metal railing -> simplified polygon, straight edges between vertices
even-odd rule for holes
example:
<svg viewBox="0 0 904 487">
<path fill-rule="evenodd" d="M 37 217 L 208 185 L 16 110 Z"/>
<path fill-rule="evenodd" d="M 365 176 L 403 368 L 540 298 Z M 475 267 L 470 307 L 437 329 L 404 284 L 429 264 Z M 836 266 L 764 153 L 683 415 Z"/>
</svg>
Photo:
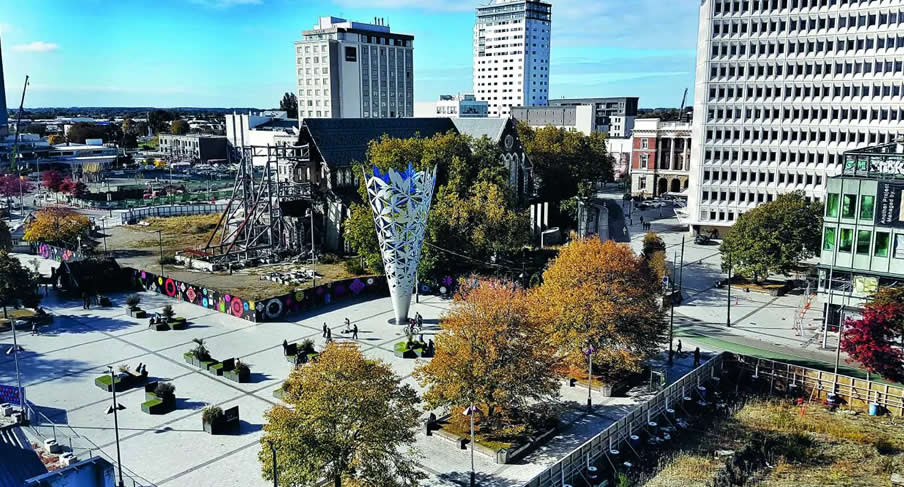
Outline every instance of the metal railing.
<svg viewBox="0 0 904 487">
<path fill-rule="evenodd" d="M 131 221 L 139 220 L 151 217 L 165 217 L 191 215 L 218 213 L 222 213 L 226 208 L 226 204 L 197 204 L 193 205 L 177 205 L 159 206 L 130 209 L 121 215 L 122 223 L 126 224 Z"/>
<path fill-rule="evenodd" d="M 29 411 L 29 422 L 25 429 L 42 442 L 47 439 L 54 439 L 64 448 L 72 452 L 78 460 L 85 460 L 96 456 L 103 458 L 109 462 L 116 468 L 115 450 L 112 455 L 100 447 L 88 438 L 80 435 L 70 426 L 66 424 L 57 424 L 28 403 L 26 407 Z M 126 487 L 156 487 L 156 485 L 123 466 L 123 480 Z"/>
<path fill-rule="evenodd" d="M 718 375 L 722 367 L 723 357 L 720 353 L 664 389 L 573 451 L 526 483 L 524 487 L 560 487 L 566 484 L 571 484 L 584 470 L 613 449 L 620 449 L 622 443 L 630 440 L 631 435 L 647 429 L 649 422 L 654 421 L 668 409 L 676 407 L 687 397 L 697 399 L 697 388 Z"/>
</svg>

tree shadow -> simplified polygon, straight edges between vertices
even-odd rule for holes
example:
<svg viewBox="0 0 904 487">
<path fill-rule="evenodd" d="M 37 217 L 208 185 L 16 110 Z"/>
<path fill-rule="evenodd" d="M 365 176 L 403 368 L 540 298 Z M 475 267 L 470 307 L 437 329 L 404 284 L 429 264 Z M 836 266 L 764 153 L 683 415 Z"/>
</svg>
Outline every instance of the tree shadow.
<svg viewBox="0 0 904 487">
<path fill-rule="evenodd" d="M 273 378 L 265 373 L 252 372 L 249 379 L 249 383 L 258 383 L 270 380 Z"/>
<path fill-rule="evenodd" d="M 23 387 L 34 384 L 39 383 L 69 375 L 70 376 L 95 375 L 91 371 L 97 368 L 81 360 L 50 358 L 38 353 L 30 352 L 26 348 L 24 352 L 19 352 L 19 370 Z M 11 353 L 9 356 L 3 355 L 3 359 L 0 363 L 0 384 L 11 385 L 16 384 L 16 371 L 14 358 Z M 0 344 L 0 349 L 4 353 L 12 344 L 11 340 Z"/>
<path fill-rule="evenodd" d="M 477 472 L 475 476 L 476 485 L 483 487 L 514 487 L 523 485 L 523 482 L 502 478 L 496 475 L 482 472 Z M 451 485 L 466 486 L 470 485 L 470 477 L 471 473 L 468 471 L 453 471 L 440 474 L 436 477 L 446 485 Z"/>
<path fill-rule="evenodd" d="M 180 398 L 176 397 L 176 410 L 197 410 L 201 409 L 207 405 L 207 403 L 200 401 L 193 401 L 188 398 Z"/>
</svg>

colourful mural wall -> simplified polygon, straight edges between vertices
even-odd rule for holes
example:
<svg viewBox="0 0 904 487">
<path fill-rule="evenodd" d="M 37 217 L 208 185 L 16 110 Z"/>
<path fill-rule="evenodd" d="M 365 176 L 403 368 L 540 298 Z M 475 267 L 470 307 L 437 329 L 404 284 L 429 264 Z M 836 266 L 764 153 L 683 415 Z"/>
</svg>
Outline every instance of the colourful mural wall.
<svg viewBox="0 0 904 487">
<path fill-rule="evenodd" d="M 37 244 L 36 253 L 46 259 L 54 260 L 58 262 L 74 262 L 84 260 L 85 256 L 79 252 L 53 246 L 45 243 Z"/>
<path fill-rule="evenodd" d="M 254 322 L 276 320 L 288 314 L 312 310 L 332 302 L 367 294 L 378 296 L 389 294 L 385 277 L 379 276 L 357 278 L 330 282 L 294 293 L 258 300 L 250 300 L 202 286 L 155 274 L 145 270 L 134 270 L 134 276 L 137 286 L 143 289 L 156 292 L 173 298 Z"/>
</svg>

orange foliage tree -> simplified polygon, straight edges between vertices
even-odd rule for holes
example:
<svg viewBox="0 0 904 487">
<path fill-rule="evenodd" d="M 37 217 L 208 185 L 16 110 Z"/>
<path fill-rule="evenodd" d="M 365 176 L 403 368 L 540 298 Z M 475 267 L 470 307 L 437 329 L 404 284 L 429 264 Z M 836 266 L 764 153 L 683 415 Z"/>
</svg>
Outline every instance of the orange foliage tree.
<svg viewBox="0 0 904 487">
<path fill-rule="evenodd" d="M 560 386 L 554 371 L 555 358 L 554 351 L 545 341 L 541 329 L 528 319 L 527 297 L 525 291 L 508 282 L 493 279 L 478 281 L 476 286 L 462 286 L 450 310 L 441 323 L 442 331 L 436 335 L 436 354 L 431 361 L 420 365 L 413 375 L 427 390 L 423 397 L 429 408 L 446 407 L 452 409 L 454 418 L 460 419 L 462 415 L 457 413 L 472 403 L 479 408 L 481 431 L 516 435 L 521 427 L 515 425 L 530 403 L 550 399 L 557 395 Z"/>
<path fill-rule="evenodd" d="M 557 257 L 544 273 L 542 285 L 533 292 L 530 309 L 532 318 L 543 327 L 551 344 L 565 365 L 578 370 L 586 370 L 587 359 L 583 352 L 590 343 L 595 349 L 593 356 L 594 372 L 610 380 L 626 372 L 635 372 L 641 369 L 643 361 L 656 354 L 665 340 L 666 324 L 659 300 L 661 287 L 654 272 L 641 256 L 636 256 L 627 245 L 596 239 L 575 240 L 562 249 Z"/>
<path fill-rule="evenodd" d="M 84 234 L 88 230 L 90 222 L 87 217 L 69 209 L 63 208 L 46 208 L 33 213 L 34 219 L 27 224 L 24 235 L 25 240 L 32 243 L 43 242 L 64 247 L 72 248 L 76 245 L 77 237 Z"/>
</svg>

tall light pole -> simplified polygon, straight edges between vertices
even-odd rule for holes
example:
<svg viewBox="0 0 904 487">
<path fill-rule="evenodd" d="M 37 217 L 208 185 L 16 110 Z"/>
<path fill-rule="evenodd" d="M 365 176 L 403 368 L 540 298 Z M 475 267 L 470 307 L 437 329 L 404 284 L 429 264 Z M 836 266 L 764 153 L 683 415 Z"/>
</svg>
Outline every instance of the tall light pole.
<svg viewBox="0 0 904 487">
<path fill-rule="evenodd" d="M 470 416 L 470 457 L 471 462 L 470 483 L 470 487 L 475 487 L 476 483 L 476 476 L 474 454 L 475 433 L 474 426 L 474 417 L 476 410 L 472 401 L 470 405 L 465 411 L 464 414 Z"/>
<path fill-rule="evenodd" d="M 107 409 L 107 414 L 113 413 L 114 417 L 114 423 L 117 454 L 117 460 L 119 479 L 119 483 L 118 487 L 124 487 L 122 468 L 120 445 L 118 426 L 118 410 L 122 410 L 126 409 L 125 406 L 118 404 L 116 397 L 116 381 L 113 369 L 114 367 L 107 365 L 111 379 L 111 386 L 113 397 L 113 405 Z"/>
<path fill-rule="evenodd" d="M 731 279 L 732 267 L 731 254 L 730 249 L 727 254 L 728 260 L 728 275 L 727 284 L 728 296 L 726 304 L 726 323 L 727 327 L 731 327 L 731 314 L 730 310 L 731 302 Z"/>
<path fill-rule="evenodd" d="M 591 397 L 592 385 L 592 355 L 596 351 L 592 344 L 588 342 L 588 347 L 584 352 L 588 357 L 588 388 L 587 405 L 588 411 L 592 412 L 592 401 Z"/>
<path fill-rule="evenodd" d="M 278 487 L 278 479 L 277 464 L 277 460 L 276 449 L 272 440 L 268 440 L 268 443 L 272 452 L 272 460 L 273 482 L 273 487 Z"/>
<path fill-rule="evenodd" d="M 315 244 L 314 227 L 314 215 L 313 206 L 307 210 L 306 215 L 310 217 L 311 237 L 311 259 L 312 265 L 316 263 Z"/>
<path fill-rule="evenodd" d="M 27 419 L 28 415 L 25 412 L 25 407 L 24 390 L 22 386 L 18 358 L 18 354 L 19 348 L 17 342 L 16 325 L 14 319 L 10 320 L 8 316 L 6 303 L 4 301 L 3 306 L 3 317 L 11 323 L 13 339 L 13 351 L 15 366 L 18 391 L 20 409 Z"/>
<path fill-rule="evenodd" d="M 160 274 L 162 277 L 164 273 L 163 264 L 163 255 L 162 238 L 162 234 L 160 230 L 155 231 L 158 233 L 159 249 L 160 254 L 159 255 Z"/>
<path fill-rule="evenodd" d="M 681 252 L 681 257 L 679 271 L 679 279 L 678 286 L 679 292 L 683 293 L 683 269 L 684 265 L 685 245 L 685 237 L 686 236 L 682 235 Z"/>
</svg>

